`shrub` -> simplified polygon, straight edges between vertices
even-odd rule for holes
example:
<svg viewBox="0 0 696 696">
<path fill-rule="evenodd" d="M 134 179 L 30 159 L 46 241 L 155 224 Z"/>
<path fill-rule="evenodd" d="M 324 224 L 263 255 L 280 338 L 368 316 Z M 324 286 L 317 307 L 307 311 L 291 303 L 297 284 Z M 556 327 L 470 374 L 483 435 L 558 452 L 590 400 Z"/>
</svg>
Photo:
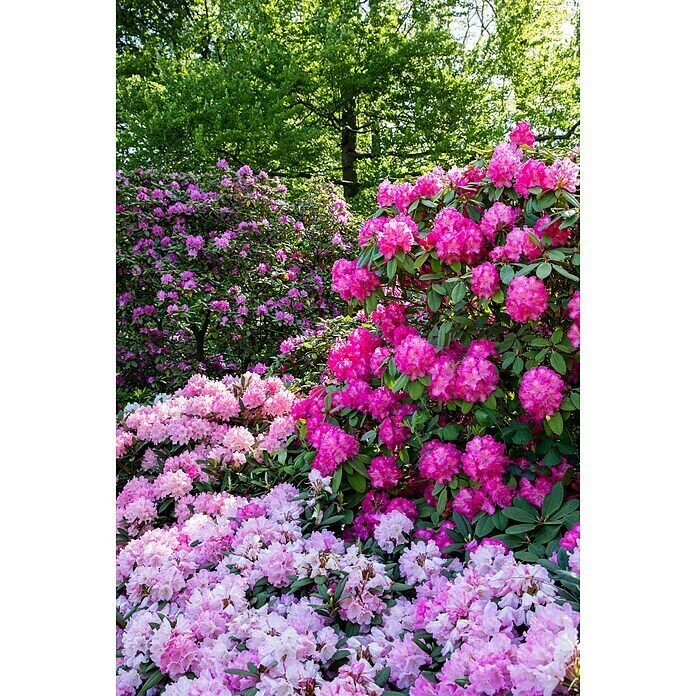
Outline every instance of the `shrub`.
<svg viewBox="0 0 696 696">
<path fill-rule="evenodd" d="M 180 387 L 193 373 L 204 372 L 212 377 L 244 368 L 274 356 L 282 340 L 314 325 L 319 318 L 338 314 L 337 303 L 327 287 L 333 262 L 351 243 L 351 218 L 342 199 L 330 185 L 310 184 L 305 201 L 289 202 L 284 186 L 261 172 L 255 175 L 247 166 L 232 174 L 223 160 L 214 171 L 197 176 L 190 174 L 163 174 L 141 170 L 117 174 L 117 376 L 120 402 Z"/>
<path fill-rule="evenodd" d="M 547 558 L 557 549 L 561 536 L 577 522 L 579 367 L 579 204 L 577 152 L 561 154 L 533 147 L 532 131 L 520 126 L 487 157 L 466 168 L 437 169 L 412 183 L 393 184 L 386 180 L 377 190 L 378 211 L 364 223 L 358 237 L 362 252 L 357 260 L 337 260 L 333 270 L 333 287 L 355 307 L 362 306 L 372 326 L 358 328 L 331 350 L 328 361 L 330 382 L 316 387 L 293 411 L 312 457 L 312 466 L 356 514 L 351 533 L 362 540 L 372 536 L 381 514 L 399 510 L 415 521 L 419 539 L 456 540 L 454 512 L 472 525 L 476 539 L 494 533 L 524 560 Z"/>
<path fill-rule="evenodd" d="M 194 374 L 183 388 L 172 395 L 160 395 L 152 406 L 137 406 L 122 416 L 118 424 L 116 438 L 117 469 L 123 489 L 119 496 L 119 523 L 129 530 L 141 528 L 156 517 L 156 511 L 171 510 L 177 493 L 201 491 L 240 490 L 247 492 L 262 492 L 275 484 L 280 476 L 292 481 L 297 472 L 290 465 L 282 466 L 288 456 L 288 443 L 294 438 L 296 427 L 289 411 L 297 399 L 278 377 L 265 378 L 252 372 L 238 376 L 226 376 L 220 381 Z"/>
<path fill-rule="evenodd" d="M 324 526 L 316 514 L 318 486 L 310 496 L 285 483 L 263 496 L 252 500 L 219 492 L 179 496 L 173 523 L 145 529 L 119 545 L 117 560 L 117 693 L 122 696 L 159 692 L 167 696 L 254 694 L 261 696 L 300 694 L 319 696 L 403 694 L 430 696 L 437 694 L 472 694 L 537 696 L 554 693 L 578 693 L 578 613 L 563 600 L 547 569 L 518 562 L 502 543 L 489 541 L 469 545 L 463 560 L 443 557 L 434 541 L 413 541 L 408 518 L 396 511 L 384 516 L 369 545 L 347 544 Z M 579 553 L 570 542 L 562 550 L 562 564 Z M 554 566 L 565 577 L 575 582 L 577 575 Z"/>
</svg>

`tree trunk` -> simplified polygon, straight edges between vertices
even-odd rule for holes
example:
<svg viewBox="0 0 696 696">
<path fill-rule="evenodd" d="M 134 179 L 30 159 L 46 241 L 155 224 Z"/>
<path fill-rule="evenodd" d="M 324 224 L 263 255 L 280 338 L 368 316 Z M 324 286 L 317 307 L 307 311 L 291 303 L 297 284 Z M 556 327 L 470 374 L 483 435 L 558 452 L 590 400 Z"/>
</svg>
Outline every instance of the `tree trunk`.
<svg viewBox="0 0 696 696">
<path fill-rule="evenodd" d="M 356 153 L 357 143 L 357 121 L 355 111 L 355 97 L 350 97 L 344 100 L 344 105 L 341 120 L 341 153 L 342 175 L 344 194 L 346 199 L 352 198 L 358 193 L 360 186 L 355 164 L 357 159 Z"/>
<path fill-rule="evenodd" d="M 195 326 L 192 328 L 196 342 L 196 359 L 200 362 L 204 361 L 205 355 L 205 339 L 210 320 L 211 314 L 209 310 L 206 314 L 203 324 L 199 331 Z"/>
</svg>

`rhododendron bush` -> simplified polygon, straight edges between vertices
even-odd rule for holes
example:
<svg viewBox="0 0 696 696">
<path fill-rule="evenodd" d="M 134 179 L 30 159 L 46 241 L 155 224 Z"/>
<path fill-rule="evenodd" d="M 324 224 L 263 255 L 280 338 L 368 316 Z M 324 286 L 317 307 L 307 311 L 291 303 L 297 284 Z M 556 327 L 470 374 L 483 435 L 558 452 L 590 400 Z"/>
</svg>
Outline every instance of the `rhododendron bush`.
<svg viewBox="0 0 696 696">
<path fill-rule="evenodd" d="M 463 560 L 443 555 L 434 542 L 412 539 L 412 523 L 398 511 L 382 515 L 371 545 L 348 544 L 336 534 L 315 524 L 314 497 L 328 483 L 314 477 L 315 490 L 305 495 L 286 483 L 253 500 L 224 493 L 180 496 L 173 525 L 148 524 L 117 547 L 117 693 L 126 696 L 146 693 L 171 695 L 298 694 L 321 696 L 410 694 L 414 696 L 511 693 L 529 696 L 557 693 L 578 693 L 578 613 L 562 599 L 550 573 L 543 566 L 519 563 L 501 542 L 471 543 Z M 579 541 L 568 542 L 573 563 L 577 561 Z"/>
<path fill-rule="evenodd" d="M 117 369 L 124 402 L 139 388 L 150 387 L 148 394 L 182 385 L 191 374 L 203 371 L 214 376 L 241 369 L 275 355 L 282 340 L 313 326 L 317 319 L 338 314 L 337 301 L 329 287 L 332 262 L 351 245 L 351 217 L 335 189 L 328 185 L 311 185 L 300 202 L 289 202 L 284 186 L 262 172 L 255 174 L 246 166 L 233 173 L 222 160 L 213 173 L 165 175 L 143 170 L 117 174 Z"/>
<path fill-rule="evenodd" d="M 493 533 L 526 560 L 549 556 L 578 519 L 579 297 L 579 173 L 577 152 L 559 154 L 534 148 L 534 137 L 526 124 L 521 124 L 485 159 L 465 168 L 437 169 L 412 183 L 382 183 L 377 192 L 378 211 L 364 223 L 359 235 L 360 258 L 338 260 L 333 267 L 333 288 L 345 299 L 364 308 L 365 323 L 330 351 L 328 380 L 293 408 L 309 450 L 314 451 L 313 469 L 332 478 L 333 490 L 345 492 L 347 507 L 357 511 L 352 533 L 363 540 L 373 535 L 377 512 L 399 510 L 417 522 L 417 534 L 426 541 L 453 529 L 452 516 L 456 511 L 472 525 L 477 538 Z"/>
<path fill-rule="evenodd" d="M 123 490 L 120 494 L 118 522 L 128 529 L 137 527 L 155 518 L 157 510 L 169 509 L 179 496 L 197 491 L 234 490 L 240 487 L 246 491 L 267 489 L 282 476 L 291 481 L 297 471 L 289 465 L 282 467 L 288 455 L 288 446 L 297 428 L 290 412 L 296 398 L 281 379 L 248 372 L 238 376 L 226 376 L 220 381 L 194 374 L 183 388 L 170 395 L 160 394 L 152 406 L 133 405 L 124 412 L 118 424 L 116 436 L 117 465 Z"/>
</svg>

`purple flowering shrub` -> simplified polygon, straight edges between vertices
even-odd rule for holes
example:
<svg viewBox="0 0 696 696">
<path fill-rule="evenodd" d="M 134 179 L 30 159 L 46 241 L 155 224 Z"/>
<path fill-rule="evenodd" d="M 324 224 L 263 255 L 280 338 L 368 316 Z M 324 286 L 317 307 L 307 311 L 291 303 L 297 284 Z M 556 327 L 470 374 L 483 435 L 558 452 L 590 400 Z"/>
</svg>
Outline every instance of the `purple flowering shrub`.
<svg viewBox="0 0 696 696">
<path fill-rule="evenodd" d="M 293 408 L 316 472 L 331 479 L 332 491 L 343 494 L 345 507 L 356 512 L 349 534 L 362 541 L 371 538 L 381 516 L 397 509 L 415 523 L 415 537 L 458 552 L 470 540 L 493 536 L 515 551 L 518 560 L 548 559 L 579 518 L 579 169 L 577 152 L 559 153 L 538 148 L 527 124 L 520 124 L 489 156 L 465 168 L 437 169 L 412 183 L 382 183 L 377 192 L 378 211 L 363 224 L 358 239 L 362 251 L 358 258 L 335 261 L 332 287 L 354 307 L 362 307 L 365 322 L 329 352 L 327 379 Z"/>
<path fill-rule="evenodd" d="M 143 170 L 117 174 L 117 383 L 122 404 L 141 391 L 148 396 L 182 386 L 190 375 L 201 371 L 215 377 L 273 358 L 283 340 L 313 326 L 319 318 L 337 315 L 340 309 L 328 286 L 332 264 L 341 253 L 351 248 L 352 220 L 341 198 L 332 186 L 311 184 L 302 201 L 289 202 L 285 187 L 262 172 L 255 174 L 246 166 L 233 174 L 222 160 L 214 171 L 197 176 L 177 173 L 165 175 Z"/>
</svg>

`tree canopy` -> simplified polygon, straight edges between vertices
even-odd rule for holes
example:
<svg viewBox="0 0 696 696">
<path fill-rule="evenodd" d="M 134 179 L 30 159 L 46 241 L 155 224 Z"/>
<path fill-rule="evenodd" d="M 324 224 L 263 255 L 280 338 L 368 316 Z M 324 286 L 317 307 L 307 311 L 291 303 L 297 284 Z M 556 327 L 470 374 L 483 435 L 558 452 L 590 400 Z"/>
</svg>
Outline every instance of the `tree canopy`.
<svg viewBox="0 0 696 696">
<path fill-rule="evenodd" d="M 415 174 L 434 164 L 456 164 L 472 154 L 473 148 L 491 143 L 515 120 L 523 118 L 545 133 L 575 132 L 579 107 L 578 91 L 579 47 L 577 6 L 573 0 L 244 0 L 119 0 L 117 10 L 117 148 L 120 165 L 195 168 L 217 156 L 292 178 L 323 176 L 341 184 L 348 199 L 390 174 L 393 178 Z"/>
</svg>

